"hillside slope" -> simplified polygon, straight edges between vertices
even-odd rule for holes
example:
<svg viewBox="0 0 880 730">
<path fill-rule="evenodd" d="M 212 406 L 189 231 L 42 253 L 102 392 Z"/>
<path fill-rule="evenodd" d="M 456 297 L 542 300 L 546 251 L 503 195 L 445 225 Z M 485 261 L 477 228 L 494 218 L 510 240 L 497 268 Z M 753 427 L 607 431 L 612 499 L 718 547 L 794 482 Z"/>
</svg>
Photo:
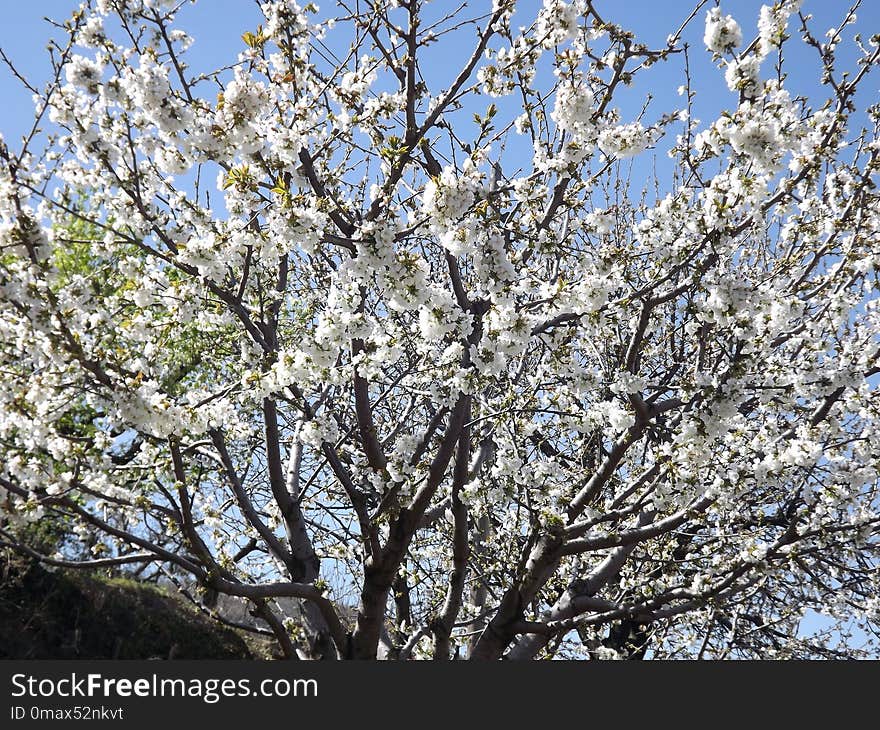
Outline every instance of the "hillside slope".
<svg viewBox="0 0 880 730">
<path fill-rule="evenodd" d="M 109 578 L 100 574 L 68 571 L 49 571 L 34 562 L 0 555 L 0 659 L 251 659 L 263 654 L 239 633 L 213 622 L 177 597 L 155 586 L 121 578 Z"/>
</svg>

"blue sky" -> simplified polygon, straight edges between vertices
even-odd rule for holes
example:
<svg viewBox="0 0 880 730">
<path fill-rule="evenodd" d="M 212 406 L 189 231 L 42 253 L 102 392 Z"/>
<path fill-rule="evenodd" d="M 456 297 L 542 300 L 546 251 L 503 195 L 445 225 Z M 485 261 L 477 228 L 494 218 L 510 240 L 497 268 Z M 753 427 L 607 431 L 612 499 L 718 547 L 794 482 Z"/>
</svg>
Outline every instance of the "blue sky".
<svg viewBox="0 0 880 730">
<path fill-rule="evenodd" d="M 177 24 L 195 38 L 186 58 L 194 72 L 209 71 L 230 64 L 244 47 L 240 34 L 255 27 L 263 20 L 256 0 L 200 0 L 194 4 L 186 3 L 180 13 Z M 63 42 L 64 34 L 45 21 L 45 15 L 63 21 L 78 4 L 78 0 L 33 0 L 4 3 L 4 24 L 0 25 L 0 47 L 19 69 L 38 89 L 46 83 L 51 71 L 46 44 L 49 36 Z M 652 48 L 664 48 L 667 39 L 691 13 L 698 0 L 595 0 L 595 6 L 605 21 L 613 21 L 634 32 L 637 39 Z M 679 53 L 643 72 L 631 88 L 618 87 L 614 102 L 621 110 L 623 123 L 638 117 L 649 94 L 654 97 L 643 119 L 647 125 L 685 106 L 685 99 L 676 92 L 684 80 L 684 56 Z M 689 25 L 683 37 L 690 46 L 690 68 L 695 91 L 694 112 L 704 128 L 724 110 L 736 108 L 737 95 L 727 89 L 722 73 L 703 44 L 705 7 Z M 471 26 L 443 37 L 422 56 L 421 69 L 434 97 L 450 84 L 474 48 L 475 31 Z M 30 94 L 4 66 L 0 66 L 0 132 L 13 151 L 32 126 L 33 104 Z M 821 69 L 816 52 L 794 37 L 786 48 L 787 87 L 793 93 L 813 97 L 819 107 L 828 95 L 819 85 Z M 652 173 L 658 173 L 661 197 L 669 190 L 674 164 L 664 152 L 681 128 L 680 124 L 667 129 L 667 142 L 659 142 L 656 154 L 638 156 L 625 164 L 635 195 L 644 184 L 652 188 Z M 455 115 L 445 115 L 464 140 L 477 135 L 471 113 L 483 113 L 493 101 L 500 106 L 495 128 L 503 128 L 521 112 L 515 96 L 502 100 L 477 95 L 472 106 Z M 813 15 L 812 29 L 820 39 L 828 28 L 838 26 L 850 5 L 849 0 L 803 0 L 803 12 Z M 755 36 L 762 0 L 728 0 L 721 5 L 724 12 L 732 14 L 741 25 L 746 44 Z M 506 177 L 529 168 L 531 155 L 526 137 L 510 134 L 501 161 Z M 880 0 L 864 0 L 856 28 L 850 27 L 844 37 L 848 42 L 856 31 L 867 37 L 880 30 Z M 514 25 L 531 23 L 543 0 L 519 0 Z M 877 100 L 880 74 L 873 75 L 855 100 L 860 109 Z M 853 43 L 845 42 L 838 49 L 838 74 L 845 69 L 857 70 Z M 431 0 L 424 11 L 427 19 L 444 15 L 459 4 L 459 0 Z M 341 27 L 329 34 L 325 42 L 342 56 L 348 46 L 347 28 Z M 491 0 L 467 0 L 466 17 L 478 16 L 491 10 Z M 537 85 L 543 89 L 553 83 L 548 57 L 538 68 Z M 322 0 L 320 16 L 330 17 L 337 12 L 334 2 Z M 764 60 L 762 76 L 772 75 L 773 57 Z M 200 93 L 212 100 L 217 88 L 204 85 Z M 789 21 L 789 32 L 794 36 L 798 24 L 796 16 Z M 492 154 L 493 160 L 501 154 L 497 144 Z M 490 45 L 499 49 L 501 40 Z M 595 204 L 605 205 L 599 197 Z"/>
<path fill-rule="evenodd" d="M 200 0 L 182 7 L 177 23 L 195 39 L 186 57 L 193 72 L 209 71 L 230 64 L 244 47 L 240 34 L 255 29 L 262 19 L 257 0 Z M 46 45 L 49 36 L 63 42 L 64 34 L 44 20 L 45 15 L 63 21 L 78 4 L 78 0 L 33 0 L 4 3 L 4 24 L 0 26 L 0 47 L 19 69 L 38 89 L 43 87 L 51 72 Z M 605 21 L 613 21 L 634 32 L 638 40 L 653 48 L 664 48 L 667 39 L 691 13 L 698 0 L 595 0 L 595 6 Z M 618 87 L 614 102 L 621 110 L 623 123 L 638 117 L 649 94 L 654 97 L 644 117 L 646 126 L 683 107 L 686 99 L 676 93 L 684 78 L 684 56 L 679 53 L 643 72 L 631 88 Z M 690 68 L 695 91 L 694 114 L 705 126 L 725 110 L 736 108 L 737 95 L 727 89 L 722 73 L 703 45 L 705 7 L 692 22 L 682 38 L 690 45 Z M 429 46 L 420 66 L 433 96 L 437 96 L 450 84 L 473 49 L 475 32 L 472 26 L 442 37 L 442 42 Z M 4 101 L 0 114 L 0 132 L 13 151 L 32 126 L 33 104 L 30 94 L 4 66 L 0 66 L 0 92 Z M 828 94 L 819 85 L 821 69 L 816 52 L 794 37 L 786 48 L 787 89 L 812 98 L 819 107 Z M 669 190 L 674 164 L 665 154 L 669 141 L 658 143 L 656 154 L 642 155 L 627 162 L 624 173 L 629 175 L 635 195 L 644 184 L 651 188 L 653 171 L 659 176 L 661 197 Z M 458 113 L 445 115 L 464 140 L 477 135 L 471 113 L 482 113 L 492 101 L 500 106 L 495 128 L 503 128 L 520 113 L 516 97 L 500 100 L 478 95 L 471 106 Z M 811 27 L 820 39 L 828 28 L 838 26 L 850 5 L 849 0 L 803 0 L 803 12 L 815 16 Z M 739 21 L 747 44 L 755 35 L 762 0 L 726 0 L 721 8 Z M 509 134 L 501 161 L 505 177 L 529 168 L 531 155 L 526 137 Z M 846 40 L 859 31 L 866 37 L 880 30 L 880 0 L 864 0 L 856 27 L 847 29 Z M 543 0 L 518 0 L 514 25 L 531 23 Z M 424 11 L 427 20 L 444 15 L 459 4 L 459 0 L 431 0 Z M 838 74 L 845 69 L 856 70 L 854 45 L 845 41 L 838 50 Z M 877 99 L 879 74 L 866 83 L 856 102 L 860 110 Z M 342 56 L 349 41 L 346 27 L 330 33 L 325 42 Z M 491 0 L 467 0 L 466 17 L 478 16 L 491 10 Z M 543 89 L 553 82 L 548 58 L 539 66 L 536 84 Z M 320 14 L 328 18 L 337 12 L 335 3 L 323 0 Z M 217 89 L 205 84 L 198 92 L 212 100 Z M 764 60 L 762 75 L 772 75 L 773 57 Z M 667 140 L 671 141 L 681 129 L 681 124 L 668 128 Z M 789 23 L 789 30 L 794 36 L 798 22 L 795 16 Z M 501 156 L 497 144 L 491 158 Z M 596 205 L 604 205 L 602 198 L 595 198 Z M 501 40 L 491 45 L 500 48 Z"/>
<path fill-rule="evenodd" d="M 192 68 L 209 69 L 228 63 L 243 46 L 240 35 L 261 21 L 255 0 L 202 0 L 193 7 L 185 7 L 181 14 L 181 25 L 196 38 L 189 55 Z M 46 40 L 59 32 L 44 21 L 44 15 L 63 20 L 77 4 L 75 0 L 30 0 L 30 2 L 4 2 L 4 22 L 0 27 L 0 46 L 27 77 L 41 84 L 48 78 L 49 68 Z M 695 0 L 597 0 L 596 7 L 605 17 L 634 31 L 640 39 L 654 47 L 662 47 L 668 34 L 674 31 L 695 5 Z M 726 89 L 721 72 L 712 65 L 710 56 L 702 46 L 703 10 L 685 37 L 692 47 L 691 64 L 697 93 L 697 116 L 708 122 L 716 112 L 736 104 L 736 97 Z M 642 106 L 647 90 L 654 95 L 656 115 L 682 104 L 675 91 L 683 80 L 681 56 L 651 69 L 647 87 L 638 83 L 617 101 L 625 109 L 629 105 L 634 113 Z M 0 71 L 0 93 L 4 101 L 0 116 L 0 130 L 10 144 L 28 129 L 32 113 L 31 96 L 4 67 Z M 467 30 L 435 45 L 435 58 L 423 68 L 430 81 L 435 82 L 434 94 L 455 74 L 458 62 L 469 53 L 473 30 Z M 800 92 L 816 92 L 819 72 L 815 51 L 793 42 L 788 51 L 789 87 Z M 848 0 L 804 0 L 803 12 L 813 14 L 818 35 L 839 22 L 849 6 Z M 761 0 L 727 0 L 721 7 L 738 19 L 748 40 L 754 35 Z M 855 30 L 867 37 L 880 31 L 880 1 L 865 0 Z M 541 0 L 520 0 L 517 17 L 533 17 Z M 839 53 L 841 67 L 854 68 L 852 55 L 842 46 Z M 489 0 L 468 0 L 475 15 L 490 6 Z M 433 0 L 434 12 L 446 11 L 451 5 L 444 0 Z M 876 98 L 879 82 L 873 78 L 867 88 Z M 332 13 L 332 3 L 323 0 L 321 11 Z M 792 31 L 797 21 L 789 22 Z"/>
</svg>

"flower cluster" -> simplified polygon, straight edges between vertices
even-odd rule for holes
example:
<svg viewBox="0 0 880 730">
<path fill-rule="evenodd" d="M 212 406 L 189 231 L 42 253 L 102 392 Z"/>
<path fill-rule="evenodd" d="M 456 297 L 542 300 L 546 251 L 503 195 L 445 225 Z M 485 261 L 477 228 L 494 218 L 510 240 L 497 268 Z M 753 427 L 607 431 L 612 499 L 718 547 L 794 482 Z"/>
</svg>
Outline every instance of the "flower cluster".
<svg viewBox="0 0 880 730">
<path fill-rule="evenodd" d="M 715 6 L 706 13 L 704 41 L 707 48 L 714 53 L 720 54 L 732 52 L 742 44 L 742 32 L 740 26 L 731 15 L 722 15 L 721 7 Z"/>
<path fill-rule="evenodd" d="M 638 122 L 620 125 L 603 130 L 598 137 L 598 147 L 609 157 L 620 159 L 634 156 L 642 152 L 651 144 L 652 140 L 650 131 L 646 129 Z"/>
</svg>

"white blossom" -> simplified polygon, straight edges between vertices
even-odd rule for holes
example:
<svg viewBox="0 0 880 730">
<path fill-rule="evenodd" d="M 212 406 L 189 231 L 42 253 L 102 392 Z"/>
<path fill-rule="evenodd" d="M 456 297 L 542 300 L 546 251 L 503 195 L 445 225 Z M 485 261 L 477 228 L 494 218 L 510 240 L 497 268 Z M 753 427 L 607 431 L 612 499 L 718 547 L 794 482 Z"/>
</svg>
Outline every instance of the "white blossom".
<svg viewBox="0 0 880 730">
<path fill-rule="evenodd" d="M 740 26 L 731 15 L 723 15 L 720 7 L 716 6 L 707 11 L 706 15 L 704 41 L 707 48 L 714 53 L 720 54 L 731 52 L 742 44 L 742 32 Z"/>
</svg>

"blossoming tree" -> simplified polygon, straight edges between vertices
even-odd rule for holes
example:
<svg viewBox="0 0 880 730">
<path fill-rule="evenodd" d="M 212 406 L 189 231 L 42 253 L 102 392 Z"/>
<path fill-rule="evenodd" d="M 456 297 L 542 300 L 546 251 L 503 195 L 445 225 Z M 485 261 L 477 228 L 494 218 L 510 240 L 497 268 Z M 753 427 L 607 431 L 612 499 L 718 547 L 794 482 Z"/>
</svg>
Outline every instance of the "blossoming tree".
<svg viewBox="0 0 880 730">
<path fill-rule="evenodd" d="M 56 566 L 114 567 L 173 583 L 209 613 L 213 594 L 242 597 L 287 657 L 356 658 L 735 657 L 863 655 L 845 637 L 852 624 L 869 640 L 880 614 L 878 563 L 880 419 L 875 376 L 880 371 L 878 107 L 860 104 L 880 54 L 877 37 L 861 38 L 854 7 L 826 35 L 794 0 L 763 7 L 753 41 L 737 20 L 706 0 L 686 8 L 665 43 L 652 48 L 612 21 L 600 0 L 487 1 L 458 5 L 417 0 L 340 0 L 332 11 L 285 0 L 261 3 L 262 20 L 220 70 L 190 69 L 182 3 L 165 0 L 87 0 L 64 26 L 67 41 L 52 46 L 53 79 L 37 90 L 34 131 L 20 143 L 0 143 L 0 543 Z M 726 84 L 726 110 L 708 123 L 695 118 L 697 64 Z M 680 69 L 682 88 L 648 104 L 620 101 L 658 68 Z M 812 65 L 809 95 L 789 89 L 785 56 L 795 46 Z M 67 536 L 48 552 L 33 543 L 34 527 L 63 523 Z M 798 629 L 808 610 L 830 617 L 828 628 L 812 633 Z M 283 615 L 280 599 L 294 600 L 298 616 Z"/>
</svg>

